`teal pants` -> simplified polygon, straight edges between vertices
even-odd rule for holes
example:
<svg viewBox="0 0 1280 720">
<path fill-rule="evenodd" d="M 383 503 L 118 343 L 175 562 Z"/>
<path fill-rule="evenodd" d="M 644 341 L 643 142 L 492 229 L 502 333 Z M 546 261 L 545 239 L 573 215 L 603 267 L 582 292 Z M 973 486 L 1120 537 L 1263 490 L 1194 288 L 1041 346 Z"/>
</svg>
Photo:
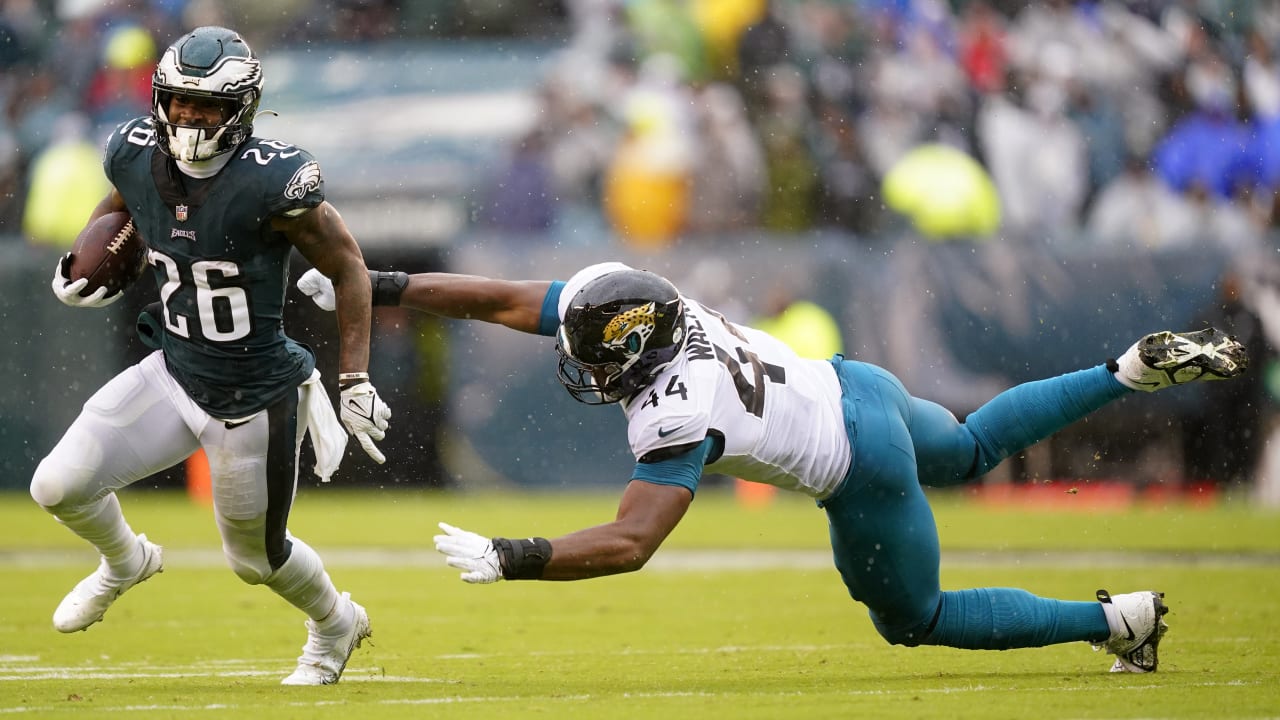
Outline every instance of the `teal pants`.
<svg viewBox="0 0 1280 720">
<path fill-rule="evenodd" d="M 897 378 L 880 367 L 836 358 L 833 362 L 842 386 L 844 416 L 854 455 L 850 471 L 836 494 L 819 503 L 827 513 L 835 564 L 852 598 L 866 605 L 878 632 L 892 644 L 914 645 L 929 644 L 974 649 L 1002 649 L 1040 646 L 1071 641 L 1100 641 L 1110 636 L 1100 603 L 1045 599 L 1016 588 L 987 588 L 942 592 L 939 578 L 940 550 L 936 524 L 922 486 L 940 487 L 965 483 L 981 476 L 1005 459 L 1130 392 L 1103 366 L 1016 386 L 998 395 L 961 422 L 939 404 L 910 396 Z"/>
</svg>

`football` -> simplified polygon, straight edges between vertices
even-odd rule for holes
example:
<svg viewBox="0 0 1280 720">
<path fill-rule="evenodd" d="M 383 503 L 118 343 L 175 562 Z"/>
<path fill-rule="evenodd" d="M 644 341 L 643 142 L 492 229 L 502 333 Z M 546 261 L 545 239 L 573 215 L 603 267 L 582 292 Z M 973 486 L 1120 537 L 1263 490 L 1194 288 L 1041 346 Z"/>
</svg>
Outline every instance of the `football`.
<svg viewBox="0 0 1280 720">
<path fill-rule="evenodd" d="M 109 296 L 127 287 L 139 277 L 146 261 L 146 244 L 137 231 L 130 214 L 124 211 L 116 211 L 98 218 L 83 229 L 75 241 L 68 270 L 71 282 L 88 277 L 87 286 L 79 294 L 86 297 L 105 285 Z"/>
</svg>

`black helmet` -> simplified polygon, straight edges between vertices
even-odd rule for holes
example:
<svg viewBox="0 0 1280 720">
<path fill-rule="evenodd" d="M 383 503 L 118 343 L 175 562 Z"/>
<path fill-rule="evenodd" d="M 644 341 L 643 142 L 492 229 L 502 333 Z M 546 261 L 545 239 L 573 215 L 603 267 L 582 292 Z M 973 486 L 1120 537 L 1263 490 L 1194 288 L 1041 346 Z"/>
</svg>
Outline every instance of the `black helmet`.
<svg viewBox="0 0 1280 720">
<path fill-rule="evenodd" d="M 158 145 L 162 152 L 186 162 L 206 160 L 234 149 L 252 134 L 253 123 L 262 94 L 263 78 L 260 62 L 237 32 L 221 27 L 207 26 L 195 29 L 167 48 L 157 65 L 153 77 L 152 114 L 159 134 Z M 222 121 L 217 127 L 203 128 L 178 125 L 169 120 L 170 101 L 176 94 L 220 101 L 223 105 Z"/>
<path fill-rule="evenodd" d="M 646 271 L 627 269 L 610 272 L 588 282 L 571 300 L 558 334 L 557 349 L 560 355 L 558 378 L 575 399 L 588 404 L 604 404 L 618 402 L 644 387 L 674 359 L 682 346 L 685 335 L 683 303 L 676 288 L 664 278 Z"/>
</svg>

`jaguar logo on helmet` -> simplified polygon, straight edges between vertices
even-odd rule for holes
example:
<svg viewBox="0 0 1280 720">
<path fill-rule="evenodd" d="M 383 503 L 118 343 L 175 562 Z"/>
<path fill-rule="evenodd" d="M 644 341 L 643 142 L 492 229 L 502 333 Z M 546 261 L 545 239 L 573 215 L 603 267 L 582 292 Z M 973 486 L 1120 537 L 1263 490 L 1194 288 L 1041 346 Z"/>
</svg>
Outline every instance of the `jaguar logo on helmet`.
<svg viewBox="0 0 1280 720">
<path fill-rule="evenodd" d="M 615 317 L 604 327 L 603 342 L 607 347 L 621 349 L 628 355 L 634 354 L 644 347 L 647 340 L 653 334 L 656 324 L 655 320 L 656 304 L 652 302 L 630 309 Z"/>
</svg>

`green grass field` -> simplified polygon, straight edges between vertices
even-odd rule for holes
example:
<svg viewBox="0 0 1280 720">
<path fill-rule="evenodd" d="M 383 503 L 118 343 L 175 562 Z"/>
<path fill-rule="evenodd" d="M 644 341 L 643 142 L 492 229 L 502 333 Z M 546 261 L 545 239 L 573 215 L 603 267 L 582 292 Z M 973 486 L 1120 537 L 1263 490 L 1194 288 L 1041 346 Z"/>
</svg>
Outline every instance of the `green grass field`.
<svg viewBox="0 0 1280 720">
<path fill-rule="evenodd" d="M 745 510 L 726 492 L 705 491 L 648 568 L 637 574 L 575 583 L 463 584 L 430 547 L 437 520 L 487 534 L 550 536 L 612 518 L 614 496 L 304 491 L 295 507 L 292 530 L 320 551 L 336 583 L 368 608 L 375 636 L 353 658 L 341 684 L 322 688 L 281 688 L 306 636 L 301 616 L 264 588 L 244 586 L 224 565 L 210 510 L 173 494 L 126 491 L 120 496 L 133 527 L 166 547 L 166 572 L 129 592 L 88 632 L 62 636 L 50 627 L 50 614 L 65 592 L 97 563 L 91 552 L 22 494 L 0 495 L 0 716 L 54 718 L 662 718 L 1168 718 L 1280 718 L 1280 518 L 1231 501 L 1206 508 L 1178 505 L 1095 512 L 1072 510 L 991 509 L 948 494 L 935 501 L 944 550 L 943 587 L 1020 586 L 1042 595 L 1087 600 L 1099 586 L 1118 592 L 1150 587 L 1165 591 L 1172 610 L 1157 675 L 1109 675 L 1110 657 L 1079 644 L 1002 652 L 890 647 L 876 635 L 863 608 L 848 599 L 828 559 L 823 514 L 802 497 L 781 497 L 765 510 Z"/>
</svg>

